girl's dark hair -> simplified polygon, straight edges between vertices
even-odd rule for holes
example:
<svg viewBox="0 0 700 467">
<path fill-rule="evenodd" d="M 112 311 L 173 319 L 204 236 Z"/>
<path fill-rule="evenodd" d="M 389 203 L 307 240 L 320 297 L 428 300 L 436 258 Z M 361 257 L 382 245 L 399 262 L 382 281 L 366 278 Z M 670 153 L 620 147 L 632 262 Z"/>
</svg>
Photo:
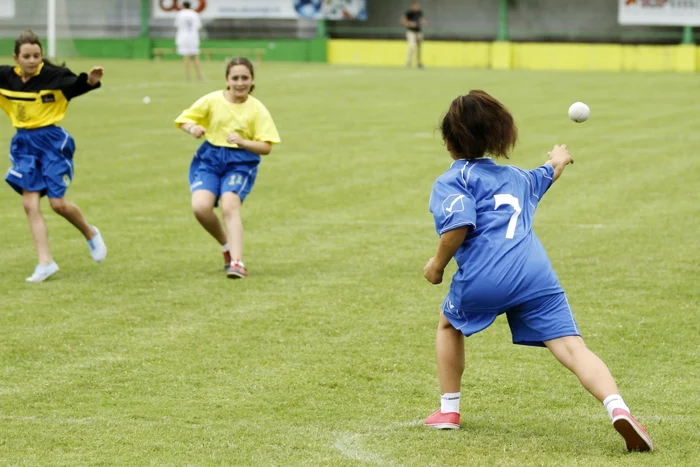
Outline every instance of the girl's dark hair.
<svg viewBox="0 0 700 467">
<path fill-rule="evenodd" d="M 455 156 L 470 160 L 488 155 L 508 158 L 509 151 L 513 149 L 517 141 L 518 131 L 511 114 L 498 100 L 481 90 L 471 90 L 468 95 L 460 96 L 453 100 L 447 113 L 444 117 L 441 126 L 443 140 L 448 141 Z"/>
<path fill-rule="evenodd" d="M 187 1 L 186 1 L 184 2 L 183 3 L 183 9 L 190 9 L 191 7 L 191 3 Z"/>
<path fill-rule="evenodd" d="M 31 29 L 26 29 L 15 39 L 14 54 L 17 56 L 20 52 L 21 46 L 25 44 L 38 45 L 43 54 L 43 47 L 39 38 Z M 56 67 L 61 67 L 65 66 L 65 63 L 58 65 L 53 63 L 49 60 L 45 58 L 42 58 L 43 62 L 48 65 Z"/>
<path fill-rule="evenodd" d="M 250 72 L 252 80 L 255 77 L 254 72 L 254 67 L 251 61 L 244 57 L 237 57 L 228 61 L 226 66 L 225 73 L 225 77 L 228 78 L 230 70 L 233 66 L 240 65 L 244 65 Z M 252 93 L 256 85 L 252 85 L 250 89 L 249 93 Z"/>
<path fill-rule="evenodd" d="M 29 29 L 25 29 L 15 40 L 14 53 L 15 55 L 19 55 L 20 51 L 22 45 L 27 44 L 38 45 L 43 53 L 43 48 L 40 41 L 39 37 L 35 33 Z"/>
</svg>

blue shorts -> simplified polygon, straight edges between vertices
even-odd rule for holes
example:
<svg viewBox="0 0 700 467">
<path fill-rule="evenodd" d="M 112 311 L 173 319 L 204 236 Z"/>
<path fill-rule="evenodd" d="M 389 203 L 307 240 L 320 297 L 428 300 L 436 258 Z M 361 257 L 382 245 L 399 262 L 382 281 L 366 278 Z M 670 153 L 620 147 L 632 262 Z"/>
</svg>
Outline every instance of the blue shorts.
<svg viewBox="0 0 700 467">
<path fill-rule="evenodd" d="M 517 344 L 544 347 L 544 341 L 569 336 L 581 336 L 566 297 L 565 293 L 558 293 L 533 299 L 514 307 L 498 313 L 475 313 L 461 312 L 452 306 L 448 297 L 443 303 L 443 313 L 453 326 L 467 336 L 480 332 L 490 326 L 500 314 L 506 314 L 511 331 L 513 343 Z"/>
<path fill-rule="evenodd" d="M 242 149 L 215 146 L 205 141 L 197 151 L 190 166 L 189 181 L 191 192 L 203 189 L 212 192 L 219 199 L 224 192 L 235 192 L 243 202 L 252 189 L 257 176 L 258 168 L 261 159 L 259 155 Z"/>
<path fill-rule="evenodd" d="M 46 195 L 50 198 L 63 198 L 68 187 L 73 179 L 74 168 L 72 160 L 75 150 L 75 144 L 71 135 L 61 127 L 53 125 L 36 129 L 18 129 L 11 142 L 9 155 L 12 166 L 8 171 L 5 180 L 16 191 L 21 194 L 25 190 L 31 192 L 40 192 L 42 196 Z"/>
</svg>

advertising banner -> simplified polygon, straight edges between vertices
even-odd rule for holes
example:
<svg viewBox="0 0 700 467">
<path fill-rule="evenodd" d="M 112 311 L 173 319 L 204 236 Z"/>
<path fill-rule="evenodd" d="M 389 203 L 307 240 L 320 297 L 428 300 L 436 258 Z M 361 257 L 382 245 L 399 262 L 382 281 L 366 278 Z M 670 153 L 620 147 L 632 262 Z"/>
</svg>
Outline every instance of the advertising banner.
<svg viewBox="0 0 700 467">
<path fill-rule="evenodd" d="M 281 19 L 297 19 L 301 18 L 341 20 L 346 19 L 366 20 L 366 0 L 189 0 L 192 10 L 199 12 L 203 20 L 219 18 L 258 18 Z M 152 17 L 157 18 L 166 18 L 171 17 L 183 7 L 184 0 L 152 0 Z"/>
<path fill-rule="evenodd" d="M 647 25 L 700 26 L 700 0 L 619 0 L 619 6 L 618 20 L 620 25 Z"/>
</svg>

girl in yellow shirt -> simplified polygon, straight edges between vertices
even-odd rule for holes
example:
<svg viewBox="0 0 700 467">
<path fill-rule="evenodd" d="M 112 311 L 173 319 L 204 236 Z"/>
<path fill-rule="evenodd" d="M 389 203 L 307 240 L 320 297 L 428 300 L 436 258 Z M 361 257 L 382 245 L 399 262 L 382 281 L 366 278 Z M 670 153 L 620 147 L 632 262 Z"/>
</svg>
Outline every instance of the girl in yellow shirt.
<svg viewBox="0 0 700 467">
<path fill-rule="evenodd" d="M 176 126 L 198 139 L 204 136 L 206 140 L 199 148 L 195 154 L 190 167 L 189 180 L 192 197 L 192 209 L 198 221 L 222 246 L 227 276 L 231 278 L 245 278 L 248 274 L 242 261 L 243 245 L 243 229 L 240 212 L 242 203 L 250 192 L 255 181 L 261 156 L 271 153 L 272 145 L 280 142 L 279 134 L 269 112 L 261 102 L 250 94 L 254 88 L 254 67 L 247 58 L 239 57 L 227 62 L 225 78 L 227 89 L 204 95 L 175 120 Z M 225 228 L 213 210 L 220 202 Z"/>
</svg>

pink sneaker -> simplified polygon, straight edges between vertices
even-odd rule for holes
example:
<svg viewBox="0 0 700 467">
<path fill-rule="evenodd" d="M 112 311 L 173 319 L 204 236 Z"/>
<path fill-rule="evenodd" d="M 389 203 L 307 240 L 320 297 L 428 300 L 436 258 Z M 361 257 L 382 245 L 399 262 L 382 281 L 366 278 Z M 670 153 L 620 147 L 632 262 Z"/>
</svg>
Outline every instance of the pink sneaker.
<svg viewBox="0 0 700 467">
<path fill-rule="evenodd" d="M 613 418 L 612 422 L 614 427 L 618 432 L 625 439 L 626 445 L 628 451 L 653 451 L 653 444 L 649 435 L 641 424 L 628 412 L 623 409 L 618 408 L 613 410 Z"/>
<path fill-rule="evenodd" d="M 424 426 L 426 426 L 438 429 L 460 429 L 460 414 L 455 412 L 443 413 L 439 410 L 425 419 Z"/>
<path fill-rule="evenodd" d="M 248 275 L 247 270 L 242 262 L 237 260 L 231 262 L 227 271 L 227 276 L 233 279 L 242 278 L 246 278 Z"/>
</svg>

